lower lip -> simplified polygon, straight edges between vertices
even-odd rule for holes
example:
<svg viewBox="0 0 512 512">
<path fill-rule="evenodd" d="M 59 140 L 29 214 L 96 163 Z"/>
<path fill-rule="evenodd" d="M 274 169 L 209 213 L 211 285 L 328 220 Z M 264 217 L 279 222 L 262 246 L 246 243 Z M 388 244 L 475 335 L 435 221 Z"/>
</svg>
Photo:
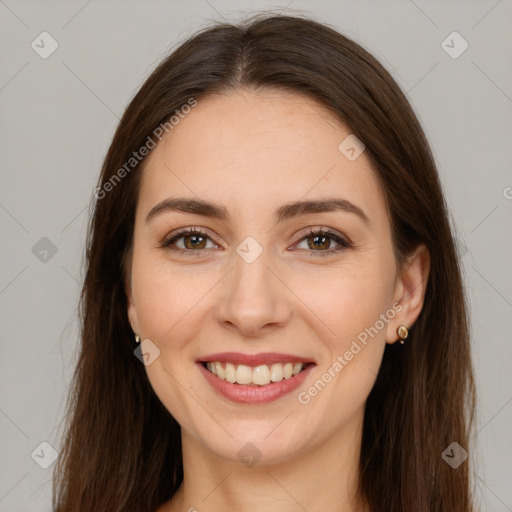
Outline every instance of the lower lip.
<svg viewBox="0 0 512 512">
<path fill-rule="evenodd" d="M 289 378 L 263 386 L 234 384 L 219 378 L 204 367 L 202 363 L 198 361 L 197 365 L 207 381 L 217 392 L 234 402 L 241 403 L 267 403 L 278 399 L 291 392 L 301 385 L 315 365 L 311 364 L 298 374 Z"/>
</svg>

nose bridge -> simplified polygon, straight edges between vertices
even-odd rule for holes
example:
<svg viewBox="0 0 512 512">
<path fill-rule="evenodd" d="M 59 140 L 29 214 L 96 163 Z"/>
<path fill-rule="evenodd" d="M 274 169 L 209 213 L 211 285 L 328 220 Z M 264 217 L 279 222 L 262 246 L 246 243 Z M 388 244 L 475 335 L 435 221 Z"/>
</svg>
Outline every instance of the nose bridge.
<svg viewBox="0 0 512 512">
<path fill-rule="evenodd" d="M 226 322 L 236 327 L 246 335 L 257 335 L 259 330 L 269 325 L 277 326 L 283 324 L 289 316 L 289 309 L 286 301 L 284 289 L 268 267 L 272 265 L 267 251 L 253 239 L 248 236 L 237 248 L 234 254 L 233 269 L 220 312 L 219 321 Z"/>
</svg>

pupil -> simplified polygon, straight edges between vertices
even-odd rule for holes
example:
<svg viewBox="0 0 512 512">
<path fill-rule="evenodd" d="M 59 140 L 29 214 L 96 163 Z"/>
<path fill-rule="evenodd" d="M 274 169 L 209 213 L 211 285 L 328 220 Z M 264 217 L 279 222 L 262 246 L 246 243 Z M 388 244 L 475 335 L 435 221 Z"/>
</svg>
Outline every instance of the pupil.
<svg viewBox="0 0 512 512">
<path fill-rule="evenodd" d="M 192 247 L 192 248 L 196 248 L 197 246 L 201 244 L 201 239 L 204 237 L 201 235 L 189 235 L 187 238 L 187 239 Z"/>
<path fill-rule="evenodd" d="M 325 246 L 325 242 L 328 237 L 324 236 L 315 236 L 313 237 L 314 241 L 314 247 L 320 247 Z M 321 242 L 318 241 L 322 240 L 321 241 Z M 328 241 L 327 244 L 328 246 Z"/>
</svg>

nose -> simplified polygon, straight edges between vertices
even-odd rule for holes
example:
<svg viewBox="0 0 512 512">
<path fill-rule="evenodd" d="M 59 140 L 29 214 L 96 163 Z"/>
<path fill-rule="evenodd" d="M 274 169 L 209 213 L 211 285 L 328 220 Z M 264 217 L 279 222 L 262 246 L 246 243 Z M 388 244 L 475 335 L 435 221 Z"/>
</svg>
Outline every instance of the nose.
<svg viewBox="0 0 512 512">
<path fill-rule="evenodd" d="M 277 276 L 277 272 L 269 266 L 268 261 L 264 252 L 251 264 L 235 254 L 234 269 L 225 277 L 227 283 L 220 299 L 217 310 L 218 320 L 225 328 L 236 331 L 244 337 L 258 337 L 285 326 L 291 315 L 291 305 L 288 298 L 287 288 Z"/>
</svg>

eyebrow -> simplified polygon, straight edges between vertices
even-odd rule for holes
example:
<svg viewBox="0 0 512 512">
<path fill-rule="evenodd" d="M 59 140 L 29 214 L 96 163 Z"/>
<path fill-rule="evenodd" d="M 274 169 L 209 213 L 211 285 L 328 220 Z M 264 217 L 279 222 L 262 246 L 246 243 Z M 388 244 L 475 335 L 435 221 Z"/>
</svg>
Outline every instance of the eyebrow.
<svg viewBox="0 0 512 512">
<path fill-rule="evenodd" d="M 275 222 L 280 222 L 285 220 L 303 215 L 314 213 L 342 211 L 354 214 L 358 216 L 363 220 L 365 224 L 370 225 L 370 219 L 361 208 L 347 200 L 342 198 L 326 198 L 314 200 L 292 202 L 284 205 L 277 209 L 273 215 Z M 179 212 L 204 216 L 226 222 L 230 222 L 230 215 L 228 209 L 223 205 L 196 198 L 167 198 L 156 205 L 150 210 L 145 219 L 146 223 L 162 213 L 169 212 Z"/>
</svg>

